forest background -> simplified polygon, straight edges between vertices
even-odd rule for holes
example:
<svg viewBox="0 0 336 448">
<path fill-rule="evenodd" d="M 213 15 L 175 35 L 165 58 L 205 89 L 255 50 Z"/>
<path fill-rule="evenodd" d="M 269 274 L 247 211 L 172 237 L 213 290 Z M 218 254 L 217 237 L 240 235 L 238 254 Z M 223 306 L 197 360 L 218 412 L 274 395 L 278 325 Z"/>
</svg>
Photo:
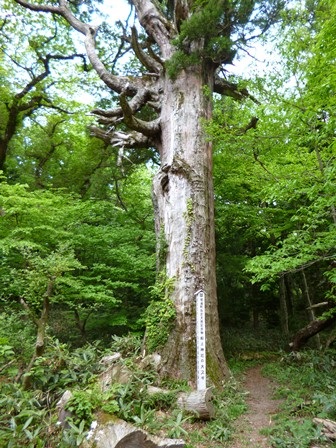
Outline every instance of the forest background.
<svg viewBox="0 0 336 448">
<path fill-rule="evenodd" d="M 45 351 L 46 334 L 51 348 L 60 343 L 74 349 L 88 342 L 110 345 L 112 336 L 134 335 L 143 336 L 146 326 L 160 329 L 153 336 L 153 350 L 161 344 L 163 317 L 153 304 L 162 301 L 162 286 L 157 282 L 155 248 L 154 213 L 151 196 L 152 178 L 159 165 L 158 153 L 153 148 L 133 150 L 111 142 L 102 118 L 98 124 L 91 113 L 92 109 L 111 108 L 117 99 L 111 92 L 107 92 L 76 43 L 71 30 L 66 34 L 59 34 L 57 21 L 48 16 L 31 13 L 12 2 L 2 1 L 0 32 L 0 165 L 3 173 L 0 185 L 1 316 L 0 349 L 3 365 L 1 372 L 20 378 Z M 218 302 L 221 335 L 225 355 L 229 358 L 250 351 L 282 349 L 291 342 L 299 330 L 316 321 L 317 330 L 331 326 L 335 319 L 335 249 L 336 245 L 335 174 L 335 47 L 335 6 L 332 1 L 314 0 L 305 2 L 292 2 L 282 13 L 282 21 L 262 40 L 277 49 L 276 61 L 270 54 L 268 70 L 263 74 L 232 75 L 229 66 L 223 68 L 223 77 L 237 86 L 237 92 L 248 92 L 245 97 L 213 96 L 214 113 L 212 120 L 202 123 L 209 139 L 213 141 Z M 125 25 L 118 21 L 113 27 L 104 21 L 99 32 L 105 35 L 98 52 L 111 72 L 140 74 L 142 69 L 133 56 L 127 30 L 134 17 L 130 14 Z M 92 5 L 84 2 L 79 12 L 83 21 L 93 12 Z M 331 343 L 332 333 L 321 338 L 316 336 L 313 344 Z M 303 338 L 296 341 L 299 349 L 307 340 Z M 123 35 L 120 45 L 114 44 Z"/>
</svg>

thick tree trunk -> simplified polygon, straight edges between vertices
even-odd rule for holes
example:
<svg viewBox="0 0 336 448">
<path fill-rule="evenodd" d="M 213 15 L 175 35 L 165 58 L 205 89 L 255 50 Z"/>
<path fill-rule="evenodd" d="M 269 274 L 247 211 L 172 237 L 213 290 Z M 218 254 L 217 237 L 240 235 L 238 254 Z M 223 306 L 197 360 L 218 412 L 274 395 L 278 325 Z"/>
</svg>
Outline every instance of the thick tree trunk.
<svg viewBox="0 0 336 448">
<path fill-rule="evenodd" d="M 204 94 L 205 90 L 212 91 L 213 74 L 211 68 L 204 69 L 194 66 L 178 74 L 176 81 L 166 78 L 161 116 L 162 143 L 160 148 L 161 158 L 161 168 L 154 181 L 154 199 L 159 258 L 161 262 L 159 269 L 165 269 L 166 277 L 174 280 L 174 289 L 171 299 L 175 302 L 177 312 L 176 325 L 163 351 L 163 371 L 195 383 L 196 367 L 195 326 L 195 293 L 202 288 L 206 295 L 206 326 L 208 375 L 213 383 L 220 383 L 228 373 L 222 349 L 219 331 L 216 285 L 214 222 L 214 198 L 212 174 L 212 145 L 206 138 L 202 124 L 203 120 L 211 118 L 211 95 Z"/>
<path fill-rule="evenodd" d="M 206 295 L 207 361 L 209 377 L 218 385 L 228 372 L 221 345 L 217 304 L 215 269 L 214 202 L 212 172 L 212 147 L 203 132 L 202 121 L 211 117 L 211 100 L 215 76 L 214 69 L 222 63 L 231 62 L 235 52 L 232 48 L 218 55 L 213 62 L 209 62 L 212 56 L 208 55 L 209 31 L 213 32 L 213 37 L 230 37 L 234 18 L 234 8 L 223 3 L 223 13 L 231 25 L 224 30 L 220 11 L 213 21 L 213 29 L 207 31 L 202 38 L 190 36 L 183 40 L 185 60 L 187 64 L 195 55 L 199 63 L 177 72 L 175 81 L 169 78 L 167 72 L 168 62 L 173 63 L 171 57 L 177 48 L 174 42 L 178 36 L 183 21 L 200 12 L 192 6 L 193 2 L 182 0 L 176 3 L 174 10 L 164 15 L 165 7 L 155 0 L 132 0 L 139 22 L 149 37 L 148 42 L 156 45 L 146 51 L 139 43 L 136 28 L 132 29 L 131 44 L 135 54 L 148 73 L 142 77 L 116 76 L 108 71 L 95 48 L 96 31 L 90 24 L 81 22 L 67 6 L 66 2 L 61 2 L 59 6 L 31 3 L 24 0 L 15 0 L 21 5 L 35 11 L 56 14 L 62 17 L 75 29 L 83 35 L 88 58 L 101 80 L 113 91 L 120 94 L 120 107 L 108 112 L 97 109 L 95 111 L 113 131 L 104 133 L 110 143 L 123 147 L 157 146 L 161 155 L 161 169 L 154 181 L 154 199 L 156 211 L 156 229 L 159 242 L 158 247 L 166 277 L 174 282 L 172 297 L 177 313 L 175 328 L 162 352 L 163 369 L 168 375 L 186 379 L 195 384 L 196 362 L 194 300 L 196 292 L 202 287 Z M 228 94 L 239 100 L 249 95 L 245 89 L 239 90 L 237 85 L 224 81 L 215 84 L 218 92 Z M 160 116 L 151 121 L 145 121 L 136 115 L 146 104 L 156 112 L 160 110 Z M 130 131 L 127 135 L 115 128 L 121 119 Z"/>
</svg>

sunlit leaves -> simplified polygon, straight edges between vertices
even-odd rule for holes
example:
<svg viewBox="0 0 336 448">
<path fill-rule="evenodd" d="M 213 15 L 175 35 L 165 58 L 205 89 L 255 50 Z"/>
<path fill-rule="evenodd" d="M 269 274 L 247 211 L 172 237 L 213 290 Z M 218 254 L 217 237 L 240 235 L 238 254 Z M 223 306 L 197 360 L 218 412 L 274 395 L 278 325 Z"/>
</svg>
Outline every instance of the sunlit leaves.
<svg viewBox="0 0 336 448">
<path fill-rule="evenodd" d="M 1 209 L 0 224 L 1 243 L 0 248 L 2 259 L 1 269 L 3 284 L 1 295 L 3 299 L 16 301 L 21 298 L 38 309 L 45 294 L 50 280 L 54 283 L 51 301 L 61 303 L 72 309 L 94 309 L 97 304 L 114 307 L 126 299 L 131 305 L 130 310 L 138 302 L 139 314 L 146 303 L 146 288 L 154 275 L 154 258 L 150 256 L 154 251 L 152 230 L 145 223 L 146 215 L 140 226 L 134 223 L 132 218 L 123 218 L 126 212 L 106 201 L 84 201 L 79 198 L 60 191 L 37 190 L 32 192 L 24 184 L 12 185 L 2 182 L 0 186 L 0 205 Z"/>
</svg>

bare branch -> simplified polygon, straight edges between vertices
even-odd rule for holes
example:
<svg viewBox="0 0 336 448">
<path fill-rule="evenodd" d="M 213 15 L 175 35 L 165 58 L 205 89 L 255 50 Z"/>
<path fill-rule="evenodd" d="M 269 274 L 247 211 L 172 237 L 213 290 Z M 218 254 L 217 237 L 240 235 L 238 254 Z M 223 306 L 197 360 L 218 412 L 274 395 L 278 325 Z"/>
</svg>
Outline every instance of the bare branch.
<svg viewBox="0 0 336 448">
<path fill-rule="evenodd" d="M 42 98 L 43 102 L 41 103 L 41 107 L 42 107 L 55 110 L 60 112 L 64 114 L 70 115 L 74 115 L 77 113 L 75 112 L 71 112 L 61 107 L 54 104 L 49 98 L 45 97 Z"/>
<path fill-rule="evenodd" d="M 240 135 L 246 134 L 248 130 L 252 129 L 256 129 L 257 128 L 257 124 L 259 120 L 259 118 L 257 117 L 252 117 L 250 121 L 247 125 L 242 128 L 238 130 L 237 134 Z"/>
<path fill-rule="evenodd" d="M 131 44 L 134 51 L 136 55 L 139 60 L 143 65 L 145 67 L 149 70 L 154 72 L 155 73 L 160 73 L 162 70 L 163 66 L 160 64 L 148 54 L 145 53 L 139 44 L 139 38 L 138 33 L 135 27 L 132 27 L 132 31 Z"/>
<path fill-rule="evenodd" d="M 76 18 L 68 7 L 67 8 L 66 0 L 59 0 L 59 6 L 33 4 L 23 0 L 14 0 L 19 4 L 24 7 L 33 11 L 56 14 L 61 16 L 76 30 L 85 36 L 84 42 L 89 59 L 101 80 L 111 89 L 119 93 L 125 91 L 129 94 L 135 94 L 139 86 L 136 81 L 131 82 L 131 78 L 127 77 L 115 76 L 108 72 L 96 52 L 95 41 L 96 29 Z"/>
<path fill-rule="evenodd" d="M 254 96 L 250 94 L 246 88 L 240 88 L 238 84 L 230 82 L 218 76 L 215 79 L 214 92 L 222 95 L 229 96 L 236 100 L 241 101 L 248 98 L 252 100 L 255 103 L 259 105 L 261 104 Z"/>
<path fill-rule="evenodd" d="M 123 112 L 124 120 L 125 124 L 132 129 L 145 135 L 149 137 L 154 137 L 159 133 L 160 129 L 160 119 L 152 120 L 154 121 L 149 122 L 136 118 L 133 114 L 132 109 L 127 101 L 126 97 L 126 93 L 121 93 L 119 98 L 121 107 Z"/>
<path fill-rule="evenodd" d="M 55 55 L 49 54 L 44 58 L 40 56 L 39 59 L 44 65 L 44 71 L 38 75 L 33 77 L 33 79 L 25 86 L 23 90 L 15 95 L 15 98 L 18 100 L 22 98 L 29 92 L 39 83 L 44 79 L 50 74 L 50 68 L 49 63 L 51 59 L 58 60 L 70 60 L 74 59 L 78 57 L 84 61 L 84 67 L 87 67 L 86 64 L 85 58 L 83 54 L 75 54 L 67 56 L 59 55 Z M 28 71 L 27 67 L 24 69 Z M 26 108 L 22 109 L 25 110 Z"/>
<path fill-rule="evenodd" d="M 128 105 L 133 115 L 137 112 L 146 104 L 158 111 L 157 103 L 159 103 L 158 99 L 159 93 L 152 92 L 148 89 L 139 89 L 138 93 L 129 101 L 128 100 Z M 99 122 L 112 124 L 116 122 L 115 118 L 119 118 L 123 117 L 123 111 L 122 107 L 106 110 L 104 110 L 99 108 L 92 110 L 93 114 L 99 115 Z M 153 101 L 148 101 L 149 99 L 153 99 Z"/>
<path fill-rule="evenodd" d="M 254 150 L 253 152 L 253 156 L 256 162 L 271 176 L 274 180 L 278 181 L 277 177 L 271 172 L 268 169 L 265 165 L 259 158 L 259 154 Z"/>
<path fill-rule="evenodd" d="M 152 37 L 159 46 L 164 59 L 166 59 L 170 57 L 173 50 L 170 39 L 177 34 L 177 32 L 172 22 L 168 21 L 165 16 L 161 13 L 152 0 L 133 0 L 133 3 L 136 10 L 139 21 L 146 31 L 148 35 Z"/>
<path fill-rule="evenodd" d="M 28 102 L 18 105 L 20 106 L 13 105 L 15 106 L 11 109 L 17 113 L 20 112 L 27 111 L 30 109 L 33 111 L 37 109 L 38 106 L 40 106 L 42 101 L 43 97 L 42 95 L 35 95 L 37 96 L 33 96 Z"/>
<path fill-rule="evenodd" d="M 27 2 L 23 0 L 15 0 L 16 2 L 17 3 L 26 8 L 33 11 L 46 12 L 53 13 L 57 13 L 59 14 L 60 7 L 56 6 L 47 5 L 33 4 Z"/>
<path fill-rule="evenodd" d="M 91 135 L 101 139 L 107 143 L 115 147 L 132 148 L 146 148 L 150 146 L 155 146 L 154 141 L 150 138 L 138 132 L 134 131 L 125 132 L 112 130 L 108 131 L 98 127 L 92 126 L 91 125 L 90 130 Z"/>
<path fill-rule="evenodd" d="M 311 309 L 315 309 L 320 307 L 324 307 L 325 306 L 330 305 L 330 302 L 324 301 L 326 302 L 322 302 L 315 304 L 311 305 L 311 306 L 306 308 L 307 310 Z"/>
</svg>

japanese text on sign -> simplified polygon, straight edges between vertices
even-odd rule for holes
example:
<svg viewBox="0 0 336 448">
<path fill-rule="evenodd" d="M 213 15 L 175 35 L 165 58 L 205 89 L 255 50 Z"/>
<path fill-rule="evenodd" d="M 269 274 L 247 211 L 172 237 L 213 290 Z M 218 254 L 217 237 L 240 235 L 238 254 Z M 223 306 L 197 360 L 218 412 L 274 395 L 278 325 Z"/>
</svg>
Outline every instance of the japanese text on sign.
<svg viewBox="0 0 336 448">
<path fill-rule="evenodd" d="M 205 324 L 205 294 L 203 290 L 199 290 L 196 294 L 196 339 L 197 361 L 197 390 L 202 390 L 206 389 L 206 347 Z"/>
</svg>

